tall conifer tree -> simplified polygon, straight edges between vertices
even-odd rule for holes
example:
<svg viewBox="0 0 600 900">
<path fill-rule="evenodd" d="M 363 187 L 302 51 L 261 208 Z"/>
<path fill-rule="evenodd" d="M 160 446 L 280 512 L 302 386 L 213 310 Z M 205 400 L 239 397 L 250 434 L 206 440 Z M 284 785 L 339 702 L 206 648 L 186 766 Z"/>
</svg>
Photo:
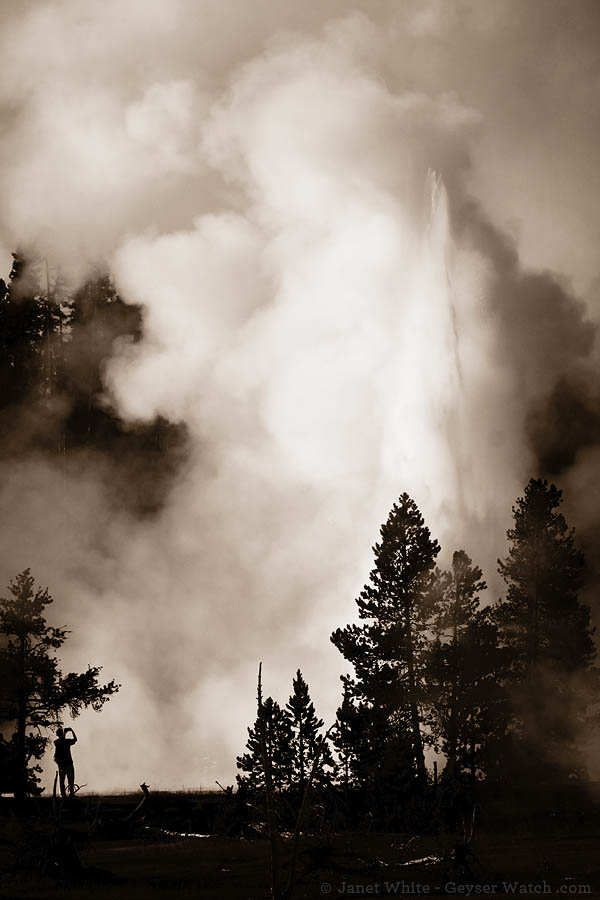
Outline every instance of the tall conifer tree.
<svg viewBox="0 0 600 900">
<path fill-rule="evenodd" d="M 293 681 L 293 691 L 286 706 L 290 719 L 293 738 L 291 747 L 293 764 L 293 776 L 295 784 L 303 791 L 311 773 L 319 745 L 320 737 L 319 733 L 323 726 L 323 720 L 317 717 L 314 705 L 310 697 L 308 686 L 303 677 L 299 668 Z M 334 770 L 335 765 L 328 742 L 319 750 L 319 759 L 318 770 L 315 774 L 316 780 L 322 782 L 326 776 L 326 769 Z"/>
<path fill-rule="evenodd" d="M 429 632 L 436 614 L 434 562 L 441 547 L 431 536 L 415 503 L 407 494 L 403 493 L 380 529 L 381 541 L 374 546 L 375 566 L 357 602 L 359 617 L 366 621 L 361 625 L 350 625 L 333 633 L 331 640 L 354 668 L 355 678 L 347 680 L 348 687 L 356 699 L 382 714 L 396 740 L 402 733 L 410 742 L 415 773 L 422 785 L 426 782 L 423 733 L 422 729 L 426 699 L 425 668 Z"/>
<path fill-rule="evenodd" d="M 274 789 L 279 793 L 291 787 L 293 779 L 293 764 L 291 748 L 292 740 L 291 720 L 288 712 L 284 709 L 271 697 L 266 697 L 261 710 L 267 755 Z M 263 791 L 265 785 L 260 743 L 260 720 L 257 716 L 254 726 L 248 728 L 247 752 L 236 758 L 237 766 L 243 774 L 237 774 L 238 785 L 242 785 L 253 791 Z"/>
<path fill-rule="evenodd" d="M 511 731 L 521 749 L 520 769 L 557 777 L 583 770 L 577 747 L 584 733 L 586 712 L 597 684 L 594 667 L 595 649 L 589 609 L 579 598 L 585 575 L 584 557 L 575 544 L 574 533 L 559 510 L 563 493 L 543 479 L 531 480 L 513 508 L 514 526 L 508 530 L 509 551 L 507 557 L 499 562 L 499 571 L 507 585 L 506 598 L 497 606 L 495 614 L 509 667 L 508 686 L 512 703 Z"/>
<path fill-rule="evenodd" d="M 442 585 L 435 641 L 432 649 L 428 670 L 431 693 L 431 726 L 447 759 L 446 778 L 452 779 L 467 772 L 473 779 L 486 768 L 486 754 L 493 739 L 502 696 L 498 686 L 499 661 L 496 629 L 490 618 L 489 609 L 480 609 L 479 594 L 486 588 L 481 569 L 473 565 L 468 555 L 463 550 L 454 552 L 451 571 L 440 576 Z"/>
</svg>

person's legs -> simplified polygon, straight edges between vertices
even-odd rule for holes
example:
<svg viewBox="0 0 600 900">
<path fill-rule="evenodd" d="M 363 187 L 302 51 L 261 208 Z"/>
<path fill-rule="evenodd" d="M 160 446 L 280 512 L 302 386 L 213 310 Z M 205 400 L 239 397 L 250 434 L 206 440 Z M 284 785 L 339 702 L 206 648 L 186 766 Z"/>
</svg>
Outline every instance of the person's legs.
<svg viewBox="0 0 600 900">
<path fill-rule="evenodd" d="M 65 781 L 65 777 L 66 773 L 65 768 L 59 767 L 58 772 L 59 770 L 59 778 L 61 797 L 64 798 L 66 797 Z"/>
<path fill-rule="evenodd" d="M 74 766 L 70 765 L 66 770 L 67 777 L 69 790 L 69 794 L 72 798 L 75 794 L 74 784 Z"/>
</svg>

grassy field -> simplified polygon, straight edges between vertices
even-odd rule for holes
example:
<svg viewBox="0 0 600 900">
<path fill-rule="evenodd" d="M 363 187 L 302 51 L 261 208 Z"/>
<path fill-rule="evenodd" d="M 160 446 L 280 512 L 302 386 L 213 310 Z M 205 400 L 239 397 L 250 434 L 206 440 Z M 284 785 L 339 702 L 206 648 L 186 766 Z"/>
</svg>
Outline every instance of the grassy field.
<svg viewBox="0 0 600 900">
<path fill-rule="evenodd" d="M 118 836 L 109 836 L 110 824 L 90 835 L 89 816 L 95 814 L 94 804 L 101 803 L 100 818 L 122 821 L 138 797 L 78 799 L 76 809 L 65 810 L 60 835 L 67 834 L 67 850 L 75 847 L 78 864 L 70 867 L 66 850 L 62 872 L 39 851 L 41 843 L 57 838 L 49 801 L 37 802 L 37 826 L 21 827 L 8 807 L 0 805 L 0 898 L 26 900 L 94 900 L 170 900 L 174 898 L 214 898 L 220 900 L 261 900 L 269 896 L 269 843 L 264 839 L 245 839 L 215 835 L 183 838 L 167 834 L 177 824 L 187 831 L 187 825 L 218 820 L 219 797 L 183 795 L 162 796 L 160 827 L 139 822 Z M 464 860 L 452 853 L 458 836 L 381 834 L 370 831 L 330 835 L 329 839 L 308 835 L 301 839 L 294 900 L 324 897 L 449 895 L 456 896 L 551 894 L 600 898 L 600 827 L 577 831 L 554 828 L 542 836 L 517 821 L 511 833 L 476 830 L 471 851 Z M 280 844 L 284 863 L 290 858 L 290 839 Z M 21 868 L 14 868 L 16 847 L 20 854 Z M 46 823 L 32 840 L 40 821 Z"/>
</svg>

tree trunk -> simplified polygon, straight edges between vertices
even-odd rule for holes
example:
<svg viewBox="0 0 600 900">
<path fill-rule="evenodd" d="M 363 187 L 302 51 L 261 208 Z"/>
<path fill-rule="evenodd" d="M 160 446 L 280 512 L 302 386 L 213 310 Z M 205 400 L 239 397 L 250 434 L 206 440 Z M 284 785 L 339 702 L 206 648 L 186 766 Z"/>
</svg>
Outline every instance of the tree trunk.
<svg viewBox="0 0 600 900">
<path fill-rule="evenodd" d="M 14 775 L 15 779 L 14 794 L 15 800 L 20 801 L 25 799 L 27 792 L 26 730 L 27 720 L 27 699 L 25 679 L 25 657 L 26 645 L 25 638 L 23 635 L 20 639 L 19 654 L 19 675 L 16 740 L 16 750 L 14 764 Z"/>
<path fill-rule="evenodd" d="M 416 695 L 416 682 L 414 666 L 414 659 L 410 613 L 407 609 L 406 614 L 407 656 L 408 692 L 411 727 L 413 738 L 413 746 L 418 779 L 425 786 L 427 779 L 422 738 L 420 728 L 420 719 Z"/>
<path fill-rule="evenodd" d="M 447 765 L 449 777 L 454 777 L 456 770 L 456 762 L 458 738 L 457 717 L 458 689 L 458 667 L 457 663 L 458 633 L 458 607 L 459 603 L 458 588 L 455 582 L 453 617 L 452 655 L 451 678 L 450 713 L 448 727 L 448 744 Z"/>
<path fill-rule="evenodd" d="M 299 727 L 299 760 L 300 782 L 301 791 L 304 791 L 305 785 L 304 746 L 304 741 L 302 717 L 301 715 L 298 723 Z"/>
<path fill-rule="evenodd" d="M 274 805 L 275 801 L 272 777 L 271 756 L 268 749 L 262 699 L 262 663 L 259 664 L 257 697 L 258 703 L 258 730 L 259 744 L 264 777 L 268 827 L 271 853 L 271 885 L 273 900 L 281 900 L 281 879 L 279 845 L 279 840 Z"/>
</svg>

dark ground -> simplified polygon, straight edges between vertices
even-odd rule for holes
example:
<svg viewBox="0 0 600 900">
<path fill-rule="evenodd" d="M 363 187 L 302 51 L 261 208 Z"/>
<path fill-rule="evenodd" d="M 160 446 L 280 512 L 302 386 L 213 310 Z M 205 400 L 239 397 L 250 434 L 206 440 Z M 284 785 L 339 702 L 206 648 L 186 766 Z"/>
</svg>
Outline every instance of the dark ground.
<svg viewBox="0 0 600 900">
<path fill-rule="evenodd" d="M 220 900 L 262 900 L 269 895 L 269 843 L 263 838 L 248 839 L 215 835 L 183 838 L 166 832 L 189 832 L 203 826 L 207 831 L 222 829 L 222 795 L 165 794 L 153 796 L 153 814 L 123 822 L 137 804 L 138 796 L 79 798 L 64 807 L 59 831 L 53 818 L 51 800 L 31 801 L 28 826 L 19 823 L 9 798 L 0 799 L 0 897 L 10 900 L 88 900 L 170 900 L 176 898 L 214 898 Z M 508 894 L 600 897 L 600 807 L 595 801 L 572 803 L 568 809 L 547 805 L 520 816 L 498 798 L 488 804 L 465 860 L 457 857 L 453 849 L 460 841 L 458 834 L 432 835 L 384 834 L 371 831 L 339 833 L 328 837 L 307 836 L 301 840 L 294 900 L 331 897 L 453 895 L 458 897 Z M 290 838 L 281 846 L 284 860 L 290 856 Z"/>
</svg>

